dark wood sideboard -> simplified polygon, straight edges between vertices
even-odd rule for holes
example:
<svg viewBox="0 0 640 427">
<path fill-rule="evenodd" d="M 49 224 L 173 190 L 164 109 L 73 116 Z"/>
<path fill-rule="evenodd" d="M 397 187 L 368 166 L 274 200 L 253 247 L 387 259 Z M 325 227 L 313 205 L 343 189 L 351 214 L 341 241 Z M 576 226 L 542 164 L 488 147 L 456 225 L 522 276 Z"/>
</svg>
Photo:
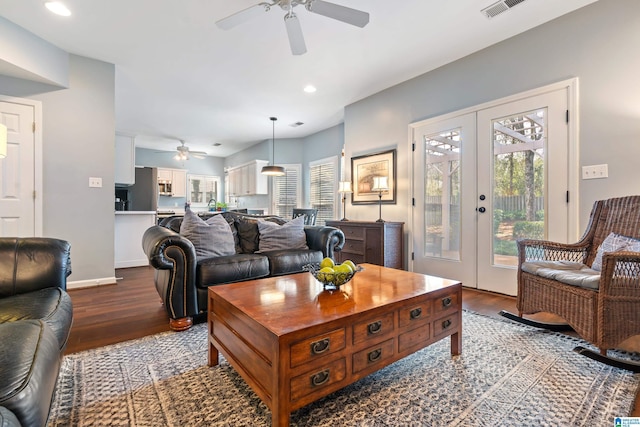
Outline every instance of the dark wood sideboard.
<svg viewBox="0 0 640 427">
<path fill-rule="evenodd" d="M 342 230 L 346 239 L 343 249 L 335 254 L 336 262 L 341 262 L 350 259 L 357 264 L 368 263 L 399 269 L 404 269 L 404 222 L 386 222 L 350 221 L 327 221 L 325 225 L 336 227 Z"/>
</svg>

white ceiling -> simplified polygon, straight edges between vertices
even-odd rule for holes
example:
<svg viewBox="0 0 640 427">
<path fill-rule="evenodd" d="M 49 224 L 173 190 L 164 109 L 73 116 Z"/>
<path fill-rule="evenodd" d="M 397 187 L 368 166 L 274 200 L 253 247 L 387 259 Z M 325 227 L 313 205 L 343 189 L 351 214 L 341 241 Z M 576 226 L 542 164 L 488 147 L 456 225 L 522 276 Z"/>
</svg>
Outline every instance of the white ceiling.
<svg viewBox="0 0 640 427">
<path fill-rule="evenodd" d="M 67 18 L 54 15 L 44 8 L 42 0 L 5 0 L 0 3 L 0 15 L 70 53 L 116 64 L 116 130 L 136 137 L 136 144 L 142 147 L 173 150 L 177 139 L 184 139 L 192 150 L 205 151 L 211 155 L 225 157 L 272 136 L 270 116 L 276 116 L 276 138 L 304 137 L 342 122 L 344 107 L 379 91 L 443 65 L 586 5 L 596 0 L 528 0 L 491 19 L 486 18 L 480 11 L 497 0 L 331 0 L 336 3 L 370 13 L 370 23 L 362 29 L 312 13 L 299 6 L 295 10 L 300 20 L 308 51 L 305 55 L 293 56 L 290 52 L 283 17 L 285 13 L 278 7 L 229 31 L 220 30 L 214 22 L 261 0 L 62 0 L 73 13 Z M 302 90 L 306 84 L 316 85 L 317 92 L 309 95 Z M 294 128 L 289 125 L 299 121 L 305 125 Z"/>
</svg>

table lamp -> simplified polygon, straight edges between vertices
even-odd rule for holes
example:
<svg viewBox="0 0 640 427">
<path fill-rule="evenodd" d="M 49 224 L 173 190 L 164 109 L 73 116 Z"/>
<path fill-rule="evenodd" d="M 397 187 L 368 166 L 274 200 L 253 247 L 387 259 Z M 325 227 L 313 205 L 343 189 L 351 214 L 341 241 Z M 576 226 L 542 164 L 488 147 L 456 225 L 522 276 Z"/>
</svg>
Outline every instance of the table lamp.
<svg viewBox="0 0 640 427">
<path fill-rule="evenodd" d="M 382 193 L 389 190 L 388 177 L 379 176 L 373 178 L 373 184 L 372 191 L 377 191 L 379 196 L 379 219 L 375 222 L 384 222 L 381 216 L 381 205 Z"/>
<path fill-rule="evenodd" d="M 346 196 L 348 193 L 352 193 L 351 185 L 351 181 L 340 181 L 339 183 L 339 187 L 338 192 L 342 194 L 343 210 L 343 217 L 340 221 L 349 221 L 346 217 Z"/>
</svg>

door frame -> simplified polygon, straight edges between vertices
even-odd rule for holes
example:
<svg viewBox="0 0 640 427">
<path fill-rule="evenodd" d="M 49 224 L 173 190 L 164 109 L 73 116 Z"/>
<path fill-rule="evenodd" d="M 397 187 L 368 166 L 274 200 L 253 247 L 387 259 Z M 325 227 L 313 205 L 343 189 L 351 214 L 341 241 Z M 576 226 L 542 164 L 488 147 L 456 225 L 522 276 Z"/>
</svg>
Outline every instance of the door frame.
<svg viewBox="0 0 640 427">
<path fill-rule="evenodd" d="M 43 236 L 43 150 L 42 107 L 42 102 L 35 100 L 8 96 L 0 94 L 0 101 L 28 106 L 32 108 L 34 113 L 34 130 L 33 134 L 34 140 L 34 194 L 34 236 L 39 237 Z"/>
<path fill-rule="evenodd" d="M 412 146 L 416 144 L 415 135 L 416 129 L 430 123 L 450 119 L 462 115 L 476 112 L 481 110 L 516 101 L 520 99 L 544 94 L 550 92 L 566 89 L 568 96 L 567 104 L 569 109 L 568 134 L 568 186 L 569 196 L 567 242 L 576 242 L 579 236 L 579 115 L 578 91 L 579 85 L 579 79 L 575 77 L 554 83 L 469 107 L 409 124 L 407 148 L 409 153 L 413 153 Z M 407 209 L 410 213 L 406 231 L 408 236 L 413 236 L 413 225 L 415 220 L 416 210 L 413 205 L 413 201 L 415 193 L 414 184 L 414 155 L 408 155 L 409 183 L 409 193 Z M 410 256 L 408 260 L 408 271 L 414 271 L 414 242 L 413 238 L 408 238 L 408 248 Z"/>
</svg>

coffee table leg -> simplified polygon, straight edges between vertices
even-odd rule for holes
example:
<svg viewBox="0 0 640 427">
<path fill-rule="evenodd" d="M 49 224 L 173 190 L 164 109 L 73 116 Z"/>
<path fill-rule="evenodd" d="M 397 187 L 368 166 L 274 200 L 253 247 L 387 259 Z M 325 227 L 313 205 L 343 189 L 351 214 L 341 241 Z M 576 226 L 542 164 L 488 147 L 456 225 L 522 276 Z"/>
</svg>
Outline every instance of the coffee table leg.
<svg viewBox="0 0 640 427">
<path fill-rule="evenodd" d="M 288 427 L 290 420 L 290 414 L 288 411 L 276 409 L 272 411 L 272 427 Z"/>
<path fill-rule="evenodd" d="M 209 341 L 208 365 L 211 366 L 217 366 L 219 362 L 219 356 L 218 358 L 219 353 L 216 347 L 210 342 Z"/>
<path fill-rule="evenodd" d="M 459 328 L 457 332 L 451 335 L 450 340 L 451 338 L 451 355 L 453 356 L 461 354 L 462 348 L 462 334 L 460 330 Z"/>
</svg>

